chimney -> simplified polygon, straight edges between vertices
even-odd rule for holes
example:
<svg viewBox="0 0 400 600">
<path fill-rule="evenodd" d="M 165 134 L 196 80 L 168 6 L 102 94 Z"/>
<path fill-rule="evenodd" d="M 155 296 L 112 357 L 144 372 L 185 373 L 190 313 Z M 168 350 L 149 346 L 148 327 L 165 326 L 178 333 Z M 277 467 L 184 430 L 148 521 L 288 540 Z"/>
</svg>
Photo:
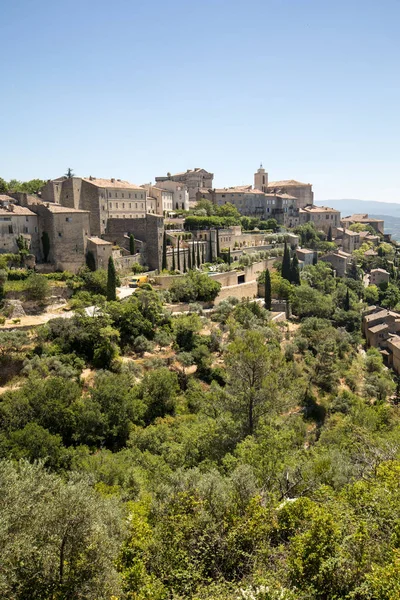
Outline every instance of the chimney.
<svg viewBox="0 0 400 600">
<path fill-rule="evenodd" d="M 111 178 L 111 182 L 114 183 L 115 183 L 115 179 L 113 178 Z"/>
</svg>

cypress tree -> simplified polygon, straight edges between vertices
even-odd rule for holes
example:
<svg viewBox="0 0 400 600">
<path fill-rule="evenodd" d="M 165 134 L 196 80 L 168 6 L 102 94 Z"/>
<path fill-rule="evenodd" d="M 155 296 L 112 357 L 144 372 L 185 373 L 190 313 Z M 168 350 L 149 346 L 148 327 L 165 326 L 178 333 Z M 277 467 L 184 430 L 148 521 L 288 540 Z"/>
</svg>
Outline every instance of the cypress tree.
<svg viewBox="0 0 400 600">
<path fill-rule="evenodd" d="M 333 227 L 329 226 L 327 237 L 327 241 L 330 242 L 332 242 L 332 228 Z"/>
<path fill-rule="evenodd" d="M 230 266 L 231 262 L 231 250 L 229 246 L 228 251 L 228 263 Z"/>
<path fill-rule="evenodd" d="M 209 258 L 210 262 L 213 262 L 213 251 L 212 247 L 211 230 L 209 233 L 209 254 L 210 254 Z"/>
<path fill-rule="evenodd" d="M 216 246 L 217 258 L 221 257 L 220 256 L 220 247 L 219 234 L 219 230 L 217 229 L 216 231 L 217 235 L 216 242 L 217 240 Z"/>
<path fill-rule="evenodd" d="M 172 245 L 172 270 L 174 271 L 176 270 L 175 257 L 174 247 Z"/>
<path fill-rule="evenodd" d="M 345 298 L 343 307 L 345 311 L 349 311 L 350 309 L 350 303 L 349 288 L 347 288 L 347 290 Z"/>
<path fill-rule="evenodd" d="M 290 282 L 291 280 L 291 267 L 290 252 L 286 241 L 285 241 L 283 258 L 282 265 L 282 272 L 281 270 L 282 277 Z"/>
<path fill-rule="evenodd" d="M 298 258 L 296 253 L 294 253 L 291 266 L 291 281 L 296 285 L 300 285 L 300 280 L 299 263 Z"/>
<path fill-rule="evenodd" d="M 265 307 L 267 310 L 271 310 L 272 297 L 271 296 L 271 282 L 269 269 L 267 267 L 265 274 L 265 293 L 264 297 L 265 303 Z"/>
<path fill-rule="evenodd" d="M 195 247 L 195 243 L 193 239 L 192 246 L 192 268 L 194 269 L 196 265 L 196 260 Z"/>
<path fill-rule="evenodd" d="M 163 239 L 162 259 L 162 270 L 167 270 L 167 250 L 166 237 L 166 233 L 164 230 Z"/>
<path fill-rule="evenodd" d="M 116 292 L 116 284 L 117 280 L 114 262 L 112 257 L 110 255 L 108 262 L 107 284 L 106 293 L 107 300 L 112 301 L 117 299 Z"/>
<path fill-rule="evenodd" d="M 191 253 L 191 249 L 188 243 L 188 253 L 187 251 L 188 257 L 187 256 L 188 264 L 188 269 L 189 271 L 192 270 Z"/>
<path fill-rule="evenodd" d="M 202 245 L 202 264 L 206 263 L 205 262 L 205 247 L 203 243 Z"/>
<path fill-rule="evenodd" d="M 187 272 L 186 257 L 186 252 L 184 248 L 183 259 L 183 272 L 185 273 Z"/>
<path fill-rule="evenodd" d="M 133 255 L 136 253 L 135 240 L 135 239 L 133 235 L 134 234 L 130 234 L 129 243 L 130 250 L 130 254 Z"/>
<path fill-rule="evenodd" d="M 199 242 L 197 242 L 197 266 L 199 269 L 201 264 L 200 257 L 200 253 Z"/>
<path fill-rule="evenodd" d="M 177 242 L 177 268 L 180 272 L 180 238 L 178 235 Z"/>
</svg>

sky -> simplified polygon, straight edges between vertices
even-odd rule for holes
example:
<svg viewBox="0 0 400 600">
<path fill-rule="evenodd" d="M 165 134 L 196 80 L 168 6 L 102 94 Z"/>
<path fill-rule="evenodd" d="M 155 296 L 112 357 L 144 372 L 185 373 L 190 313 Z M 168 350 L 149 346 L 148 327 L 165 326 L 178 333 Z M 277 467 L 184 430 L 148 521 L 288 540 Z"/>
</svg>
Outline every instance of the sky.
<svg viewBox="0 0 400 600">
<path fill-rule="evenodd" d="M 293 179 L 312 183 L 316 200 L 346 198 L 400 202 L 400 115 L 399 38 L 400 0 L 161 0 L 68 0 L 0 0 L 1 43 L 0 48 L 0 178 L 21 180 L 56 178 L 71 167 L 76 175 L 126 179 L 137 184 L 154 181 L 155 176 L 201 166 L 214 174 L 215 187 L 253 184 L 253 174 L 262 161 L 270 180 Z"/>
</svg>

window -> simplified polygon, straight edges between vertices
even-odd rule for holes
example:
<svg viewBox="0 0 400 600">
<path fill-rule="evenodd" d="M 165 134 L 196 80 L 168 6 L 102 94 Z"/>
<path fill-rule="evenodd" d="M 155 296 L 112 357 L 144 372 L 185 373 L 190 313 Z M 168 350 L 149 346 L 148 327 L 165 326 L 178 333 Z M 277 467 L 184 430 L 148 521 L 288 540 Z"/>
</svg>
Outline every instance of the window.
<svg viewBox="0 0 400 600">
<path fill-rule="evenodd" d="M 135 203 L 135 209 L 139 208 L 138 207 L 137 203 Z M 135 194 L 135 196 L 136 196 L 136 195 Z"/>
<path fill-rule="evenodd" d="M 13 234 L 13 225 L 11 225 L 13 224 L 9 225 L 8 230 L 9 228 L 9 234 Z"/>
<path fill-rule="evenodd" d="M 66 222 L 72 222 L 72 218 L 71 217 L 67 217 L 66 220 Z"/>
<path fill-rule="evenodd" d="M 129 198 L 131 198 L 131 193 L 129 193 Z"/>
<path fill-rule="evenodd" d="M 137 194 L 135 192 L 135 200 L 137 198 Z"/>
<path fill-rule="evenodd" d="M 132 206 L 132 203 L 129 203 L 129 207 L 131 210 Z"/>
<path fill-rule="evenodd" d="M 26 226 L 24 226 L 24 233 L 26 233 L 27 235 L 28 231 L 28 227 Z"/>
<path fill-rule="evenodd" d="M 124 198 L 124 193 L 122 193 L 122 198 Z"/>
<path fill-rule="evenodd" d="M 105 205 L 103 205 L 102 210 L 105 211 L 106 210 Z"/>
<path fill-rule="evenodd" d="M 58 237 L 61 238 L 62 237 L 62 233 L 60 232 L 58 232 Z"/>
<path fill-rule="evenodd" d="M 112 209 L 112 204 L 110 201 L 109 206 L 109 208 Z"/>
<path fill-rule="evenodd" d="M 26 217 L 25 221 L 26 219 L 26 222 L 29 222 L 29 217 Z"/>
<path fill-rule="evenodd" d="M 118 198 L 118 194 L 119 193 L 115 192 L 115 197 Z"/>
<path fill-rule="evenodd" d="M 117 210 L 119 206 L 117 202 L 116 204 L 116 208 Z"/>
<path fill-rule="evenodd" d="M 125 207 L 125 203 L 123 203 L 122 206 L 123 210 Z"/>
<path fill-rule="evenodd" d="M 222 198 L 225 198 L 225 194 L 222 194 Z"/>
</svg>

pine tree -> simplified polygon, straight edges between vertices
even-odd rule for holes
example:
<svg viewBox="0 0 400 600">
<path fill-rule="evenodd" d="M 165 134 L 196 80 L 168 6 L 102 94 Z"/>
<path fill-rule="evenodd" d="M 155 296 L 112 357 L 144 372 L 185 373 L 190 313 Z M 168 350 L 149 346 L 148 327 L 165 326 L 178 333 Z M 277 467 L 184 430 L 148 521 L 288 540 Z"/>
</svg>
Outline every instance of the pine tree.
<svg viewBox="0 0 400 600">
<path fill-rule="evenodd" d="M 176 270 L 175 257 L 174 247 L 172 245 L 172 270 L 174 271 Z"/>
<path fill-rule="evenodd" d="M 300 280 L 299 263 L 298 258 L 296 253 L 294 253 L 294 254 L 291 265 L 291 282 L 295 284 L 296 285 L 300 285 Z"/>
<path fill-rule="evenodd" d="M 347 290 L 345 298 L 343 307 L 345 311 L 349 311 L 350 309 L 350 301 L 349 288 L 347 288 Z"/>
<path fill-rule="evenodd" d="M 180 238 L 178 235 L 177 242 L 177 269 L 180 271 Z"/>
<path fill-rule="evenodd" d="M 185 273 L 187 272 L 186 257 L 186 252 L 184 248 L 183 257 L 183 272 Z"/>
<path fill-rule="evenodd" d="M 217 228 L 216 232 L 217 236 L 216 241 L 217 242 L 216 245 L 217 258 L 221 257 L 220 256 L 220 246 L 219 235 L 219 231 Z"/>
<path fill-rule="evenodd" d="M 200 256 L 200 251 L 199 242 L 197 242 L 197 266 L 199 269 L 201 265 Z"/>
<path fill-rule="evenodd" d="M 267 267 L 265 274 L 265 293 L 264 297 L 265 303 L 265 307 L 267 310 L 271 310 L 272 297 L 271 294 L 271 282 L 269 269 Z"/>
<path fill-rule="evenodd" d="M 329 226 L 327 237 L 327 241 L 330 242 L 332 242 L 332 228 L 333 227 Z"/>
<path fill-rule="evenodd" d="M 130 234 L 129 243 L 130 250 L 130 254 L 133 255 L 136 253 L 135 240 L 135 239 L 133 235 L 134 234 Z"/>
<path fill-rule="evenodd" d="M 166 237 L 166 233 L 164 230 L 163 239 L 162 259 L 162 270 L 167 270 L 167 250 Z"/>
<path fill-rule="evenodd" d="M 212 246 L 211 231 L 209 233 L 209 255 L 210 253 L 209 260 L 211 262 L 213 262 L 213 250 Z"/>
<path fill-rule="evenodd" d="M 281 271 L 282 277 L 290 282 L 291 280 L 291 268 L 290 251 L 287 245 L 287 242 L 285 241 L 283 258 L 282 263 L 282 269 Z"/>
<path fill-rule="evenodd" d="M 113 259 L 110 255 L 108 262 L 107 285 L 107 289 L 106 294 L 107 300 L 112 301 L 117 300 L 116 291 L 117 277 L 114 263 Z"/>
</svg>

